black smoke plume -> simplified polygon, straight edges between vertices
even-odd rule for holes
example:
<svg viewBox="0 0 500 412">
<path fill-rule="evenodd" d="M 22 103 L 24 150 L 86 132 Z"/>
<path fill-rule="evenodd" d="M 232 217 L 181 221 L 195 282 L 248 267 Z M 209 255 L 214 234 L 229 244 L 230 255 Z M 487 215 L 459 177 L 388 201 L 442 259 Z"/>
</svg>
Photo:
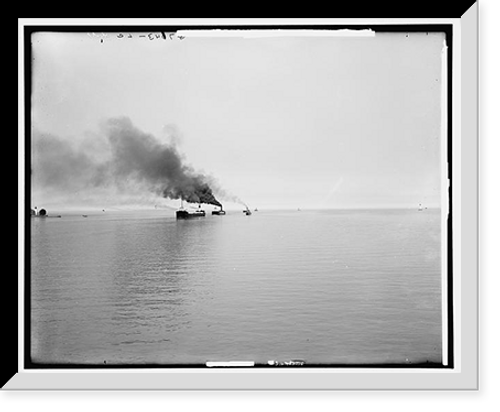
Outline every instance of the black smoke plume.
<svg viewBox="0 0 500 412">
<path fill-rule="evenodd" d="M 215 197 L 212 189 L 216 184 L 213 178 L 196 171 L 186 163 L 174 144 L 168 144 L 160 141 L 153 135 L 145 133 L 134 126 L 128 117 L 111 118 L 103 124 L 103 143 L 99 152 L 92 152 L 85 144 L 77 148 L 51 134 L 36 134 L 34 141 L 33 164 L 32 162 L 34 184 L 68 192 L 73 192 L 93 188 L 104 187 L 112 185 L 125 188 L 131 182 L 166 198 L 179 199 L 192 203 L 202 203 L 222 206 Z"/>
</svg>

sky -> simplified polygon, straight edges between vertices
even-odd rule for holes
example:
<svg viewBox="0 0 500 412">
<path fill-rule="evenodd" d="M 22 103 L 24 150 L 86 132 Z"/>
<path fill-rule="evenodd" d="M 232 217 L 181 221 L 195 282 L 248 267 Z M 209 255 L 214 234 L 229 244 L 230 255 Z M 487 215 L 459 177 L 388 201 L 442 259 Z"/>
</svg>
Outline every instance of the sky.
<svg viewBox="0 0 500 412">
<path fill-rule="evenodd" d="M 73 185 L 56 176 L 73 176 L 73 182 L 83 175 L 81 165 L 91 169 L 116 151 L 109 145 L 107 124 L 121 118 L 139 139 L 153 137 L 159 145 L 172 145 L 192 171 L 210 176 L 216 198 L 230 206 L 238 199 L 252 207 L 273 208 L 416 207 L 420 204 L 439 208 L 441 195 L 441 57 L 444 35 L 440 33 L 377 33 L 372 37 L 208 37 L 164 38 L 155 32 L 150 41 L 147 33 L 107 33 L 103 34 L 38 32 L 33 34 L 32 97 L 32 202 L 40 207 L 46 205 L 56 208 L 83 206 L 94 207 L 117 205 L 177 205 L 146 185 L 123 183 Z M 66 150 L 38 149 L 38 143 L 51 140 Z M 49 184 L 44 168 L 50 163 L 53 178 Z"/>
</svg>

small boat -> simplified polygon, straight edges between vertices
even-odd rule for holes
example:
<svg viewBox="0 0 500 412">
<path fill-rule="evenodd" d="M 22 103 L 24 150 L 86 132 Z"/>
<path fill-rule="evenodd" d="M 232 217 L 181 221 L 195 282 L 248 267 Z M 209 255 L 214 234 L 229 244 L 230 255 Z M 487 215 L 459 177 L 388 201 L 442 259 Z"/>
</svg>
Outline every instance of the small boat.
<svg viewBox="0 0 500 412">
<path fill-rule="evenodd" d="M 252 213 L 248 208 L 242 212 L 244 213 L 248 216 L 252 214 Z"/>
<path fill-rule="evenodd" d="M 87 218 L 89 216 L 87 215 L 82 215 L 82 217 Z"/>
<path fill-rule="evenodd" d="M 30 210 L 30 213 L 31 217 L 36 218 L 61 218 L 61 215 L 49 215 L 45 209 L 41 208 L 38 212 L 37 207 L 34 207 L 36 208 Z"/>
</svg>

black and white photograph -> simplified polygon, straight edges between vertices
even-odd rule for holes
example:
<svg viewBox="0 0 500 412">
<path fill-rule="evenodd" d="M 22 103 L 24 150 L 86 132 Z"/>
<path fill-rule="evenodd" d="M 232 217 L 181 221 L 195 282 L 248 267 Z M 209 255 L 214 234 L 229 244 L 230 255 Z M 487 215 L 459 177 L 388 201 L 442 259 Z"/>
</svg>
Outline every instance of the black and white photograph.
<svg viewBox="0 0 500 412">
<path fill-rule="evenodd" d="M 267 368 L 344 367 L 453 368 L 452 268 L 449 262 L 451 203 L 450 119 L 449 115 L 451 37 L 443 26 L 394 26 L 390 27 L 244 28 L 97 27 L 85 30 L 69 27 L 31 30 L 30 127 L 27 140 L 30 249 L 26 283 L 28 300 L 25 361 L 28 368 L 102 368 L 263 367 Z"/>
</svg>

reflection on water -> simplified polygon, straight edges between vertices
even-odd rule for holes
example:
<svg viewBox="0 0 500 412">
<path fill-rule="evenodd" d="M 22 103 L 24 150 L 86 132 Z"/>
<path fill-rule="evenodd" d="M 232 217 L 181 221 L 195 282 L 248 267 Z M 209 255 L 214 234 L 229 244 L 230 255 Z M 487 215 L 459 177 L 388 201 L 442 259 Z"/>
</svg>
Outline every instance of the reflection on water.
<svg viewBox="0 0 500 412">
<path fill-rule="evenodd" d="M 202 363 L 208 360 L 252 360 L 262 362 L 272 359 L 298 358 L 317 363 L 365 363 L 441 361 L 441 345 L 439 212 L 429 211 L 422 213 L 407 211 L 349 212 L 344 211 L 314 212 L 260 212 L 248 217 L 239 213 L 180 221 L 159 214 L 103 215 L 31 220 L 32 238 L 32 360 L 47 363 L 159 363 L 163 364 Z"/>
</svg>

